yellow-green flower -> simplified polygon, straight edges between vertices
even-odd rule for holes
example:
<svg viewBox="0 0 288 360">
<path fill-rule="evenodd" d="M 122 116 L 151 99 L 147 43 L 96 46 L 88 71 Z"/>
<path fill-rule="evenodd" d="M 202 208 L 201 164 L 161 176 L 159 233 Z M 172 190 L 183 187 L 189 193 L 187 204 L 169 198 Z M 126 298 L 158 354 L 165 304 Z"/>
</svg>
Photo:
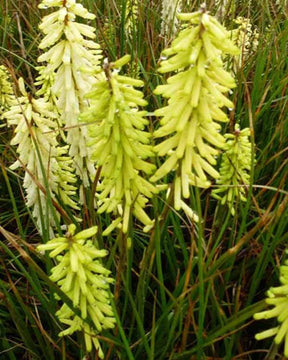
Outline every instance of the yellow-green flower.
<svg viewBox="0 0 288 360">
<path fill-rule="evenodd" d="M 227 98 L 226 94 L 235 86 L 234 80 L 230 74 L 224 70 L 222 58 L 224 54 L 238 54 L 239 50 L 229 38 L 229 32 L 222 26 L 202 8 L 199 12 L 180 14 L 179 19 L 188 22 L 188 26 L 181 30 L 176 39 L 172 42 L 171 47 L 163 51 L 159 73 L 176 72 L 176 74 L 169 77 L 166 84 L 157 87 L 154 93 L 168 99 L 168 105 L 155 111 L 155 115 L 161 117 L 160 126 L 154 133 L 154 138 L 164 138 L 161 142 L 154 147 L 159 156 L 165 156 L 164 162 L 150 180 L 155 182 L 161 179 L 169 173 L 175 170 L 174 197 L 175 210 L 178 210 L 185 207 L 184 199 L 190 198 L 190 185 L 206 188 L 210 186 L 210 178 L 219 179 L 219 173 L 214 167 L 217 162 L 216 158 L 219 152 L 225 145 L 225 140 L 221 133 L 221 122 L 228 122 L 228 117 L 221 107 L 233 108 L 233 102 Z"/>
<path fill-rule="evenodd" d="M 139 8 L 139 0 L 127 0 L 125 6 L 125 28 L 127 35 L 132 36 L 134 30 L 135 33 L 136 29 L 138 20 L 139 14 L 138 16 Z"/>
<path fill-rule="evenodd" d="M 52 268 L 52 272 L 50 279 L 58 284 L 60 288 L 72 301 L 75 308 L 79 309 L 81 313 L 81 317 L 77 315 L 67 304 L 63 304 L 56 314 L 61 322 L 69 327 L 59 333 L 59 336 L 71 335 L 76 331 L 83 331 L 87 351 L 90 352 L 93 344 L 96 349 L 100 358 L 103 359 L 104 355 L 97 336 L 103 329 L 109 329 L 114 327 L 115 323 L 115 319 L 113 310 L 110 304 L 110 298 L 109 285 L 115 281 L 109 276 L 111 272 L 102 265 L 101 259 L 107 255 L 107 251 L 98 249 L 94 243 L 90 240 L 97 232 L 97 227 L 95 226 L 75 234 L 76 226 L 72 224 L 68 226 L 68 230 L 64 237 L 57 237 L 38 247 L 38 251 L 50 251 L 49 256 L 56 259 L 57 265 Z M 88 317 L 93 322 L 92 328 L 87 321 Z"/>
<path fill-rule="evenodd" d="M 284 356 L 288 358 L 288 261 L 286 260 L 284 265 L 280 266 L 280 281 L 282 285 L 278 287 L 274 287 L 269 289 L 268 294 L 268 298 L 265 300 L 267 304 L 273 306 L 273 308 L 253 315 L 256 320 L 265 319 L 277 318 L 278 326 L 272 328 L 259 333 L 255 337 L 258 341 L 272 336 L 275 336 L 274 340 L 276 344 L 281 344 L 284 340 Z"/>
<path fill-rule="evenodd" d="M 92 123 L 88 127 L 91 140 L 89 145 L 92 151 L 92 158 L 100 169 L 100 181 L 97 187 L 98 212 L 114 212 L 118 218 L 113 224 L 117 227 L 122 218 L 122 232 L 127 233 L 131 211 L 144 225 L 150 226 L 152 222 L 144 210 L 146 203 L 157 191 L 156 187 L 144 178 L 146 174 L 150 174 L 156 167 L 152 164 L 145 160 L 154 155 L 150 143 L 150 133 L 146 132 L 145 127 L 149 124 L 145 116 L 147 112 L 137 109 L 146 105 L 142 92 L 133 88 L 143 86 L 143 81 L 118 74 L 121 67 L 129 61 L 130 57 L 125 56 L 111 65 L 105 64 L 105 75 L 101 73 L 91 92 L 87 96 L 91 105 L 89 109 L 80 116 L 85 123 Z"/>
<path fill-rule="evenodd" d="M 249 128 L 242 129 L 241 131 L 239 125 L 235 125 L 235 132 L 232 134 L 225 134 L 226 143 L 224 149 L 221 161 L 220 172 L 220 176 L 216 182 L 219 188 L 212 190 L 212 196 L 221 201 L 221 205 L 227 203 L 233 216 L 235 213 L 235 203 L 242 201 L 246 201 L 247 188 L 249 187 L 252 156 L 252 151 L 251 144 L 249 140 L 250 132 Z"/>
</svg>

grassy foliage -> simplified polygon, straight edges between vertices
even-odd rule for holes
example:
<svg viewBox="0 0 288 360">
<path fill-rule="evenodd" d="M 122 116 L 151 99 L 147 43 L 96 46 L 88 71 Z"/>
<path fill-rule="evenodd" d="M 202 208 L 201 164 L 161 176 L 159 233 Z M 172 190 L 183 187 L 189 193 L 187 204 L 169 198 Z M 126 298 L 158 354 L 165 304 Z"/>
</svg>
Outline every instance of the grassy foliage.
<svg viewBox="0 0 288 360">
<path fill-rule="evenodd" d="M 243 127 L 250 127 L 257 162 L 253 170 L 247 202 L 240 205 L 234 218 L 227 208 L 211 197 L 211 189 L 192 188 L 190 204 L 201 219 L 195 224 L 172 208 L 170 199 L 163 193 L 154 197 L 148 210 L 152 218 L 157 219 L 152 233 L 144 234 L 137 221 L 128 235 L 109 236 L 104 239 L 99 234 L 98 243 L 110 251 L 104 265 L 111 270 L 116 280 L 112 302 L 116 315 L 117 325 L 114 331 L 107 331 L 98 336 L 107 359 L 281 359 L 282 349 L 268 340 L 256 342 L 254 334 L 267 328 L 267 323 L 253 321 L 253 314 L 265 308 L 265 292 L 269 287 L 278 285 L 279 266 L 283 261 L 288 239 L 287 225 L 288 213 L 288 172 L 287 51 L 288 35 L 287 2 L 267 0 L 239 1 L 230 0 L 221 18 L 228 30 L 236 27 L 232 20 L 239 16 L 249 18 L 260 34 L 258 48 L 236 72 L 237 87 L 232 96 L 236 108 L 231 112 L 227 130 L 233 129 L 236 121 Z M 49 241 L 49 233 L 39 236 L 29 210 L 25 206 L 21 181 L 23 174 L 13 172 L 8 168 L 15 160 L 15 151 L 10 144 L 13 130 L 1 122 L 0 130 L 0 359 L 82 359 L 85 355 L 82 335 L 59 339 L 58 334 L 62 328 L 55 314 L 59 306 L 54 296 L 55 292 L 63 302 L 72 303 L 48 277 L 54 262 L 46 255 L 40 256 L 35 249 L 37 244 Z M 161 1 L 144 0 L 139 2 L 137 19 L 133 17 L 130 35 L 125 32 L 125 10 L 128 0 L 83 0 L 83 5 L 97 16 L 94 22 L 98 41 L 111 61 L 127 53 L 133 58 L 126 70 L 129 75 L 145 81 L 144 91 L 151 113 L 164 102 L 152 92 L 157 85 L 163 83 L 166 77 L 157 73 L 161 51 L 172 39 L 172 35 L 160 36 L 161 24 Z M 7 66 L 13 79 L 23 76 L 33 91 L 33 78 L 35 78 L 40 37 L 37 26 L 42 15 L 36 1 L 0 0 L 0 63 Z M 96 215 L 93 208 L 93 189 L 88 189 L 81 213 L 84 228 L 95 224 L 104 229 L 110 224 L 109 215 Z M 66 223 L 78 223 L 72 212 L 63 205 L 61 210 Z M 183 1 L 183 11 L 198 10 L 200 1 Z M 206 1 L 211 14 L 215 14 L 222 2 Z M 151 114 L 150 119 L 151 129 L 157 127 L 157 121 Z M 48 196 L 46 207 L 55 208 Z M 97 359 L 97 354 L 92 354 L 91 359 Z"/>
</svg>

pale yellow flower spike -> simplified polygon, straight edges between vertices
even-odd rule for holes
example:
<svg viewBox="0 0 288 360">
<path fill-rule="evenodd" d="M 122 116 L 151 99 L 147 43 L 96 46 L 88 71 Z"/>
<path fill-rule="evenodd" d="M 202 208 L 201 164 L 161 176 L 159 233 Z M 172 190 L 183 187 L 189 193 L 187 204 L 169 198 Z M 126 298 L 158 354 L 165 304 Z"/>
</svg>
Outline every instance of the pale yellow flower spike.
<svg viewBox="0 0 288 360">
<path fill-rule="evenodd" d="M 275 335 L 274 341 L 278 345 L 284 341 L 284 356 L 288 359 L 288 261 L 286 260 L 284 265 L 280 266 L 280 281 L 282 285 L 278 287 L 270 288 L 267 294 L 268 296 L 265 301 L 268 305 L 272 305 L 274 307 L 272 309 L 261 312 L 254 315 L 254 319 L 258 320 L 262 319 L 266 319 L 277 318 L 279 325 L 273 328 L 264 331 L 255 335 L 256 340 L 261 340 Z"/>
<path fill-rule="evenodd" d="M 39 57 L 37 61 L 46 63 L 46 68 L 41 69 L 38 81 L 42 86 L 46 87 L 48 82 L 53 81 L 50 97 L 56 98 L 56 106 L 61 115 L 61 121 L 67 132 L 67 142 L 70 146 L 69 150 L 69 154 L 73 160 L 73 164 L 77 174 L 82 179 L 84 186 L 89 186 L 89 178 L 93 178 L 95 174 L 95 168 L 92 162 L 86 145 L 87 139 L 87 130 L 85 126 L 80 126 L 78 119 L 79 114 L 88 106 L 88 102 L 84 98 L 85 93 L 90 90 L 92 85 L 95 81 L 95 76 L 91 74 L 91 69 L 97 67 L 101 58 L 100 46 L 94 40 L 96 36 L 94 27 L 76 21 L 78 17 L 89 20 L 94 19 L 95 15 L 91 13 L 80 4 L 73 0 L 62 0 L 57 1 L 47 0 L 43 0 L 38 7 L 45 9 L 52 7 L 59 9 L 44 17 L 40 25 L 40 29 L 45 35 L 39 46 L 40 49 L 46 49 L 46 52 Z"/>
<path fill-rule="evenodd" d="M 52 268 L 52 274 L 49 278 L 58 284 L 60 288 L 72 301 L 75 308 L 79 309 L 81 313 L 81 317 L 75 314 L 73 310 L 69 308 L 67 304 L 63 304 L 56 314 L 61 322 L 69 327 L 59 333 L 59 336 L 71 335 L 76 331 L 83 331 L 87 353 L 92 350 L 93 344 L 101 360 L 105 357 L 101 347 L 97 335 L 104 329 L 110 329 L 114 327 L 115 323 L 115 319 L 113 310 L 110 303 L 109 285 L 115 281 L 110 276 L 110 271 L 106 269 L 102 264 L 101 259 L 107 255 L 107 251 L 98 249 L 90 239 L 97 231 L 97 227 L 95 226 L 75 234 L 75 225 L 71 223 L 65 236 L 52 239 L 45 244 L 37 246 L 39 251 L 50 251 L 49 256 L 57 259 L 57 265 Z M 89 317 L 92 320 L 93 328 L 86 322 Z"/>
<path fill-rule="evenodd" d="M 233 109 L 233 103 L 225 95 L 231 88 L 235 87 L 235 82 L 231 75 L 224 70 L 222 58 L 223 54 L 238 54 L 239 50 L 229 38 L 229 32 L 222 26 L 202 8 L 198 12 L 182 14 L 178 16 L 180 20 L 188 22 L 188 26 L 181 30 L 176 39 L 172 42 L 171 47 L 163 51 L 159 73 L 176 72 L 176 74 L 168 78 L 167 84 L 158 86 L 155 90 L 155 94 L 168 98 L 168 105 L 155 111 L 155 115 L 161 117 L 160 126 L 154 133 L 155 138 L 164 138 L 164 140 L 154 147 L 159 156 L 166 156 L 166 160 L 150 179 L 155 183 L 172 171 L 176 171 L 174 198 L 175 210 L 185 209 L 183 198 L 189 198 L 190 194 L 189 186 L 192 185 L 205 188 L 210 186 L 210 178 L 218 179 L 219 174 L 214 168 L 219 150 L 224 147 L 225 139 L 220 133 L 221 127 L 219 122 L 228 122 L 227 114 L 220 109 L 224 106 Z"/>
<path fill-rule="evenodd" d="M 178 20 L 177 17 L 177 13 L 179 13 L 181 9 L 182 1 L 183 0 L 162 0 L 161 22 L 161 34 L 164 36 L 168 34 L 170 34 L 174 35 L 177 29 Z"/>
<path fill-rule="evenodd" d="M 2 118 L 2 114 L 11 107 L 11 106 L 16 104 L 17 102 L 13 91 L 11 78 L 10 77 L 8 71 L 5 66 L 1 65 L 0 66 L 0 119 Z"/>
<path fill-rule="evenodd" d="M 256 51 L 258 46 L 259 40 L 259 33 L 256 27 L 253 29 L 249 18 L 238 17 L 233 23 L 237 24 L 237 28 L 231 31 L 231 38 L 235 45 L 241 49 L 241 54 L 235 57 L 233 63 L 234 70 L 235 72 L 245 64 L 251 55 L 252 56 Z"/>
<path fill-rule="evenodd" d="M 139 4 L 139 0 L 128 0 L 126 1 L 125 10 L 125 29 L 128 36 L 132 36 L 133 34 L 133 29 L 134 25 L 136 28 L 138 20 Z"/>
<path fill-rule="evenodd" d="M 224 135 L 226 142 L 221 160 L 220 175 L 216 182 L 220 186 L 212 191 L 212 196 L 221 201 L 221 205 L 227 203 L 230 211 L 232 215 L 235 215 L 235 204 L 241 201 L 246 202 L 246 194 L 249 186 L 252 157 L 252 147 L 249 140 L 250 132 L 249 128 L 242 129 L 241 131 L 239 125 L 235 124 L 235 133 Z"/>
<path fill-rule="evenodd" d="M 100 181 L 97 187 L 98 212 L 112 212 L 116 215 L 116 219 L 109 227 L 109 232 L 122 223 L 122 232 L 127 233 L 131 213 L 147 227 L 152 226 L 152 221 L 144 210 L 146 203 L 157 191 L 156 187 L 142 176 L 151 173 L 156 169 L 154 165 L 144 160 L 154 155 L 150 141 L 150 133 L 143 130 L 149 123 L 145 118 L 146 112 L 137 108 L 147 105 L 142 92 L 133 88 L 143 86 L 143 81 L 120 75 L 119 72 L 122 66 L 129 62 L 130 56 L 126 55 L 112 64 L 104 63 L 105 74 L 99 74 L 99 79 L 94 85 L 92 90 L 87 96 L 91 105 L 89 109 L 80 116 L 85 123 L 92 123 L 88 127 L 91 138 L 90 144 L 93 158 L 101 169 L 100 176 Z"/>
</svg>

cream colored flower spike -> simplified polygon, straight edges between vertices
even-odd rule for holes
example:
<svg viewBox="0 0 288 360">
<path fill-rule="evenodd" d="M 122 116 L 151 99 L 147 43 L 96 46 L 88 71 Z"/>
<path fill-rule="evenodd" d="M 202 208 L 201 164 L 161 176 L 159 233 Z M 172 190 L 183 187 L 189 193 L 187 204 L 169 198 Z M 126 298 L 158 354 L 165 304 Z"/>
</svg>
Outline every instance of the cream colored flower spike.
<svg viewBox="0 0 288 360">
<path fill-rule="evenodd" d="M 53 234 L 52 228 L 55 224 L 55 220 L 46 204 L 47 194 L 48 190 L 53 200 L 56 200 L 56 194 L 58 194 L 64 203 L 77 210 L 78 207 L 71 197 L 76 194 L 76 188 L 73 184 L 76 179 L 69 166 L 70 158 L 64 155 L 66 151 L 65 147 L 59 147 L 57 139 L 58 134 L 57 127 L 56 116 L 53 105 L 42 98 L 36 99 L 26 92 L 23 78 L 19 78 L 19 89 L 22 96 L 17 99 L 16 103 L 3 113 L 3 117 L 7 120 L 8 125 L 15 126 L 14 136 L 11 141 L 11 145 L 17 145 L 18 160 L 9 167 L 12 169 L 23 168 L 25 172 L 23 184 L 26 194 L 26 205 L 32 208 L 32 215 L 36 221 L 38 230 L 43 233 L 43 225 L 41 218 L 45 219 L 49 218 L 49 226 L 50 234 Z"/>
<path fill-rule="evenodd" d="M 245 65 L 250 56 L 252 56 L 256 51 L 258 46 L 259 40 L 259 33 L 256 27 L 253 28 L 249 18 L 238 17 L 234 22 L 237 26 L 237 28 L 231 31 L 231 38 L 235 45 L 241 49 L 241 54 L 240 54 L 234 58 L 234 70 L 235 72 L 239 69 Z"/>
<path fill-rule="evenodd" d="M 231 75 L 223 69 L 222 55 L 227 54 L 238 54 L 239 50 L 229 39 L 229 32 L 203 9 L 197 12 L 178 15 L 180 20 L 188 22 L 188 26 L 180 32 L 176 39 L 172 42 L 171 47 L 163 51 L 159 73 L 176 72 L 176 74 L 168 78 L 166 85 L 161 85 L 156 88 L 155 94 L 168 98 L 168 105 L 155 111 L 155 115 L 161 117 L 160 126 L 154 133 L 155 138 L 165 138 L 154 149 L 159 155 L 167 158 L 150 180 L 155 182 L 163 178 L 172 171 L 176 171 L 174 198 L 175 209 L 178 210 L 184 207 L 183 198 L 189 198 L 190 194 L 189 186 L 192 185 L 205 188 L 210 186 L 210 178 L 219 179 L 219 174 L 214 167 L 219 150 L 224 148 L 225 140 L 220 132 L 221 128 L 219 122 L 228 122 L 228 117 L 221 107 L 233 108 L 233 104 L 225 95 L 235 86 L 235 82 Z"/>
<path fill-rule="evenodd" d="M 44 80 L 44 86 L 48 78 L 53 79 L 52 93 L 56 98 L 56 104 L 61 116 L 62 123 L 67 131 L 67 142 L 70 146 L 69 153 L 73 160 L 73 163 L 77 173 L 83 181 L 84 186 L 89 186 L 89 177 L 95 176 L 95 169 L 89 155 L 86 144 L 87 138 L 87 130 L 85 126 L 80 126 L 78 120 L 79 113 L 88 107 L 88 102 L 84 100 L 85 93 L 90 90 L 91 86 L 95 82 L 95 78 L 91 73 L 91 68 L 98 67 L 101 56 L 100 46 L 94 42 L 95 36 L 95 29 L 81 22 L 77 22 L 77 17 L 90 20 L 95 18 L 95 15 L 90 13 L 80 4 L 72 0 L 53 1 L 43 0 L 38 7 L 45 9 L 53 6 L 59 9 L 43 18 L 39 27 L 45 35 L 39 46 L 40 49 L 46 49 L 46 52 L 39 57 L 37 61 L 46 63 L 46 68 L 41 70 L 41 75 L 40 82 Z"/>
<path fill-rule="evenodd" d="M 182 0 L 162 0 L 161 23 L 161 34 L 164 36 L 168 34 L 172 34 L 173 36 L 177 30 L 177 26 L 178 22 L 177 15 L 181 10 Z"/>
<path fill-rule="evenodd" d="M 144 210 L 146 202 L 157 192 L 157 188 L 144 178 L 146 174 L 151 174 L 156 167 L 152 164 L 145 160 L 154 155 L 150 141 L 151 135 L 143 129 L 150 123 L 145 118 L 146 112 L 138 109 L 146 104 L 142 92 L 133 88 L 143 86 L 143 81 L 120 75 L 119 72 L 122 66 L 129 62 L 130 56 L 126 55 L 112 64 L 105 63 L 105 74 L 99 74 L 99 80 L 94 85 L 92 90 L 87 96 L 91 104 L 90 108 L 80 116 L 85 123 L 90 123 L 89 132 L 91 139 L 90 143 L 93 159 L 101 169 L 100 176 L 100 182 L 97 186 L 98 212 L 114 212 L 117 218 L 113 224 L 111 230 L 121 222 L 123 233 L 127 232 L 131 212 L 146 226 L 152 226 L 152 221 Z"/>
<path fill-rule="evenodd" d="M 19 89 L 22 96 L 17 99 L 17 104 L 13 105 L 3 115 L 7 120 L 8 125 L 16 126 L 13 139 L 11 141 L 11 145 L 17 145 L 18 160 L 14 164 L 10 166 L 11 169 L 24 168 L 25 174 L 23 184 L 26 194 L 26 205 L 33 209 L 32 214 L 36 221 L 38 229 L 43 233 L 43 227 L 41 221 L 41 212 L 45 220 L 48 215 L 50 221 L 50 225 L 54 226 L 54 220 L 52 214 L 47 215 L 46 198 L 45 192 L 47 191 L 46 183 L 48 184 L 50 193 L 53 193 L 58 188 L 58 164 L 56 160 L 57 152 L 57 143 L 54 117 L 55 117 L 52 106 L 43 99 L 34 99 L 26 92 L 23 79 L 19 78 Z"/>
<path fill-rule="evenodd" d="M 87 229 L 75 234 L 76 225 L 72 224 L 68 226 L 68 231 L 64 237 L 57 237 L 38 247 L 38 251 L 51 251 L 49 256 L 57 259 L 57 265 L 52 268 L 52 274 L 49 278 L 58 284 L 60 288 L 72 301 L 74 307 L 80 310 L 81 316 L 76 315 L 74 311 L 66 304 L 64 303 L 56 314 L 61 322 L 69 327 L 58 334 L 61 336 L 71 335 L 76 331 L 83 331 L 87 351 L 90 352 L 93 345 L 98 352 L 98 356 L 103 360 L 104 356 L 97 335 L 104 329 L 109 329 L 114 327 L 115 322 L 114 313 L 110 303 L 110 296 L 109 285 L 115 281 L 109 276 L 111 272 L 102 265 L 101 259 L 107 255 L 107 251 L 98 249 L 89 239 L 96 234 L 97 230 L 96 226 Z M 91 319 L 93 326 L 90 326 L 86 319 Z"/>
</svg>

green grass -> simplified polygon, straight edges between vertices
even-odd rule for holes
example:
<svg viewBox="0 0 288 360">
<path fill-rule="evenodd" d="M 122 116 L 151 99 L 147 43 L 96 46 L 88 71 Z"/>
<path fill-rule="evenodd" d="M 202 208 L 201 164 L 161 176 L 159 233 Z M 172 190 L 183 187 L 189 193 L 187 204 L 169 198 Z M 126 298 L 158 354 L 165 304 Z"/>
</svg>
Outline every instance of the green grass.
<svg viewBox="0 0 288 360">
<path fill-rule="evenodd" d="M 233 18 L 237 16 L 249 17 L 260 33 L 258 50 L 251 55 L 244 67 L 235 74 L 238 85 L 232 96 L 236 106 L 231 116 L 230 129 L 237 119 L 242 127 L 250 126 L 254 131 L 253 141 L 257 162 L 254 169 L 247 203 L 242 204 L 233 218 L 227 209 L 210 196 L 211 189 L 192 189 L 191 206 L 201 216 L 199 224 L 189 222 L 183 213 L 177 213 L 163 193 L 153 198 L 149 212 L 157 219 L 154 230 L 148 234 L 143 233 L 139 224 L 135 223 L 128 236 L 110 236 L 98 239 L 100 245 L 110 249 L 105 265 L 110 268 L 115 279 L 112 303 L 117 315 L 117 327 L 112 331 L 105 331 L 99 336 L 107 359 L 224 359 L 283 359 L 283 349 L 272 344 L 272 340 L 256 341 L 253 336 L 276 322 L 253 321 L 253 314 L 265 308 L 264 297 L 269 287 L 278 285 L 279 265 L 284 261 L 284 252 L 288 242 L 288 156 L 288 120 L 287 103 L 288 65 L 287 60 L 288 28 L 287 9 L 277 7 L 273 0 L 229 0 L 232 10 L 228 16 L 223 16 L 225 26 L 230 30 L 233 26 Z M 85 355 L 83 338 L 80 334 L 64 339 L 57 337 L 62 328 L 55 314 L 60 304 L 54 298 L 55 293 L 69 304 L 69 300 L 47 276 L 53 264 L 49 256 L 40 256 L 35 250 L 36 245 L 49 239 L 49 234 L 38 235 L 29 209 L 25 207 L 24 194 L 21 185 L 23 173 L 16 174 L 9 169 L 15 158 L 15 152 L 9 143 L 14 130 L 1 125 L 0 134 L 0 359 L 82 359 Z M 161 1 L 140 1 L 138 20 L 134 22 L 131 36 L 125 35 L 124 0 L 87 0 L 82 3 L 98 16 L 95 21 L 97 40 L 111 61 L 127 53 L 132 54 L 132 61 L 127 70 L 132 76 L 138 76 L 145 81 L 145 96 L 149 103 L 148 110 L 152 112 L 164 101 L 152 93 L 155 87 L 166 79 L 157 72 L 161 51 L 173 36 L 164 39 L 160 36 L 161 18 Z M 14 79 L 23 76 L 32 90 L 39 53 L 38 46 L 41 36 L 37 28 L 41 15 L 35 0 L 29 2 L 0 0 L 0 63 L 8 67 Z M 99 217 L 93 210 L 92 193 L 87 190 L 86 198 L 91 200 L 83 208 L 83 228 L 95 224 L 104 229 L 110 221 L 107 215 Z M 184 10 L 196 10 L 201 1 L 190 1 L 190 5 L 184 4 Z M 77 222 L 74 214 L 63 206 L 70 222 Z M 213 1 L 207 1 L 207 6 L 213 15 L 216 10 Z M 157 126 L 157 120 L 151 115 L 151 129 Z M 54 209 L 52 202 L 48 199 L 47 206 Z M 97 354 L 92 354 L 90 359 L 97 359 Z"/>
</svg>

